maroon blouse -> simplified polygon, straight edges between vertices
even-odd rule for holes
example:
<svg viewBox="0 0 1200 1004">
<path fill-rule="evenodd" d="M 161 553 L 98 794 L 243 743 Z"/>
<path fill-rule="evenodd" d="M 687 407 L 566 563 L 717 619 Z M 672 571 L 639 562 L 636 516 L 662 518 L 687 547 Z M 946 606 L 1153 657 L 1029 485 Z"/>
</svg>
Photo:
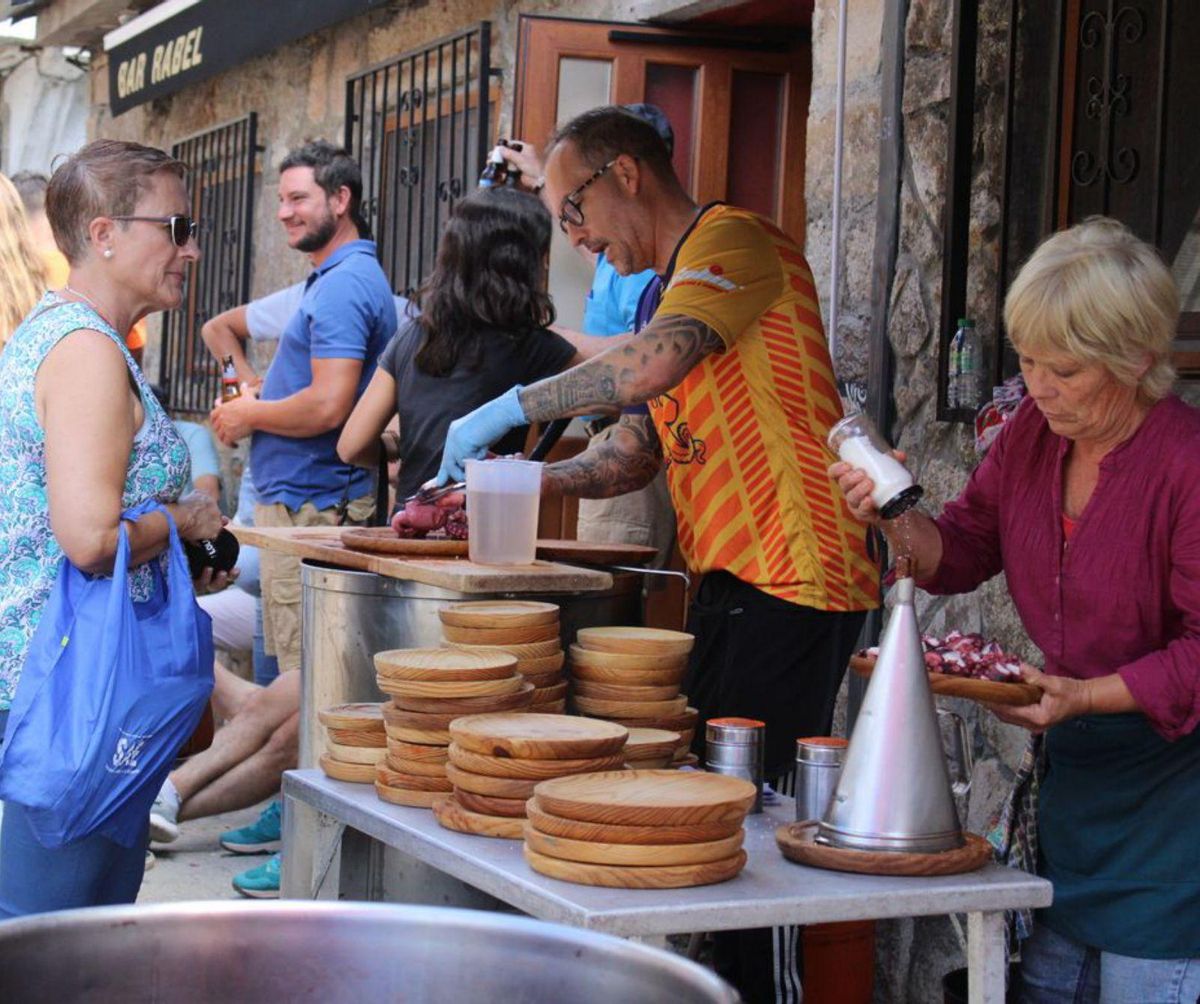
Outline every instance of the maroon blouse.
<svg viewBox="0 0 1200 1004">
<path fill-rule="evenodd" d="M 959 497 L 947 505 L 937 521 L 945 553 L 935 576 L 919 585 L 931 593 L 967 593 L 1002 570 L 1026 630 L 1045 656 L 1047 673 L 1084 679 L 1118 672 L 1155 729 L 1169 741 L 1190 733 L 1200 721 L 1200 412 L 1172 396 L 1155 404 L 1133 437 L 1102 458 L 1098 483 L 1064 548 L 1061 472 L 1070 441 L 1053 433 L 1031 399 L 1026 400 L 1001 433 Z"/>
</svg>

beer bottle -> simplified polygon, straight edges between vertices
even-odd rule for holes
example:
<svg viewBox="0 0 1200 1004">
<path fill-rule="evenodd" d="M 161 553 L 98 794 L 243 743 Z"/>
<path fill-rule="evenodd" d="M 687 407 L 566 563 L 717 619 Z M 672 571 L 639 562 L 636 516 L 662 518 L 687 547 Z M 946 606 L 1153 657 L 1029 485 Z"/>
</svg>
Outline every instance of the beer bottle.
<svg viewBox="0 0 1200 1004">
<path fill-rule="evenodd" d="M 508 163 L 501 151 L 506 147 L 519 151 L 523 148 L 521 144 L 516 142 L 511 142 L 501 139 L 496 146 L 492 149 L 479 180 L 479 187 L 486 188 L 507 186 L 512 187 L 517 185 L 520 171 Z"/>
<path fill-rule="evenodd" d="M 240 383 L 232 355 L 222 358 L 221 397 L 221 402 L 226 403 L 241 396 Z"/>
</svg>

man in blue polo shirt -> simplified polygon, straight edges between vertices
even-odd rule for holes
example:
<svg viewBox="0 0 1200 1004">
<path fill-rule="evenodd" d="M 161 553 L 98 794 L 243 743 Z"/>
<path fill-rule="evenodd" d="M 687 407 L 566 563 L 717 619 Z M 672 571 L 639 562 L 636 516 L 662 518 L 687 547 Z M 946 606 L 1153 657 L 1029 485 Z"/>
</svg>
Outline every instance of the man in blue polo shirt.
<svg viewBox="0 0 1200 1004">
<path fill-rule="evenodd" d="M 310 256 L 313 266 L 298 310 L 287 325 L 257 397 L 250 391 L 254 373 L 236 339 L 227 348 L 249 392 L 212 410 L 213 431 L 228 446 L 251 434 L 250 460 L 258 496 L 254 522 L 261 527 L 315 526 L 367 522 L 374 503 L 371 473 L 342 463 L 335 452 L 340 429 L 370 380 L 378 358 L 398 324 L 393 296 L 361 214 L 362 183 L 359 167 L 344 150 L 318 140 L 289 153 L 281 164 L 278 218 L 284 226 L 289 246 Z M 266 653 L 277 655 L 280 673 L 300 667 L 300 559 L 265 551 L 260 555 Z"/>
</svg>

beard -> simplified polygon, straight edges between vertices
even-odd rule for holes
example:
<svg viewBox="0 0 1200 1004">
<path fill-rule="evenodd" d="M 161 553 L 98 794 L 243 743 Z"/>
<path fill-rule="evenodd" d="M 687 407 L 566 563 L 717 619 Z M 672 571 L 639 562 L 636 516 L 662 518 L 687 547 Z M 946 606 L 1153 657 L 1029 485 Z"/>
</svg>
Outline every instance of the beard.
<svg viewBox="0 0 1200 1004">
<path fill-rule="evenodd" d="M 332 213 L 327 210 L 325 218 L 317 223 L 301 237 L 295 246 L 296 250 L 306 253 L 312 253 L 320 250 L 332 239 L 336 231 L 337 223 Z"/>
</svg>

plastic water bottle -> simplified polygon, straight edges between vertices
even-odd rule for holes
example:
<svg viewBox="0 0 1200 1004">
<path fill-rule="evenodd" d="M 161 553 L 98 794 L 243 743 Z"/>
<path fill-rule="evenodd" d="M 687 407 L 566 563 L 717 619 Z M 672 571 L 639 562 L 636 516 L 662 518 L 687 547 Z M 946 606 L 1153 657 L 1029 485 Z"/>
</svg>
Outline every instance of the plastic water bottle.
<svg viewBox="0 0 1200 1004">
<path fill-rule="evenodd" d="M 957 392 L 957 407 L 966 409 L 977 410 L 982 402 L 982 347 L 979 334 L 972 319 L 961 317 L 955 339 L 960 342 L 959 363 L 959 382 Z"/>
</svg>

